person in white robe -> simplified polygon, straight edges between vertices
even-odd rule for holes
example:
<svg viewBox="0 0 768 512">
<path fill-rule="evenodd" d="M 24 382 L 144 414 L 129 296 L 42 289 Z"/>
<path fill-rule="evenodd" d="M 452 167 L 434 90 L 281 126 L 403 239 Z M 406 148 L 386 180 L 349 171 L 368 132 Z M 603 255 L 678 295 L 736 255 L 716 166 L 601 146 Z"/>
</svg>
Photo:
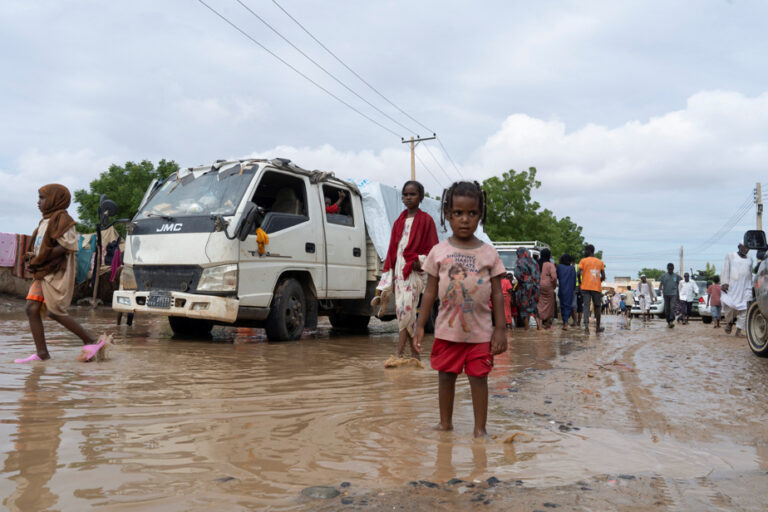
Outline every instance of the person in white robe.
<svg viewBox="0 0 768 512">
<path fill-rule="evenodd" d="M 736 335 L 740 335 L 745 326 L 746 313 L 749 302 L 752 298 L 752 272 L 754 265 L 752 258 L 748 254 L 749 249 L 740 242 L 737 252 L 728 254 L 725 259 L 721 275 L 722 287 L 722 295 L 721 300 L 723 308 L 723 315 L 726 323 L 725 332 L 730 333 L 734 324 L 737 326 Z"/>
</svg>

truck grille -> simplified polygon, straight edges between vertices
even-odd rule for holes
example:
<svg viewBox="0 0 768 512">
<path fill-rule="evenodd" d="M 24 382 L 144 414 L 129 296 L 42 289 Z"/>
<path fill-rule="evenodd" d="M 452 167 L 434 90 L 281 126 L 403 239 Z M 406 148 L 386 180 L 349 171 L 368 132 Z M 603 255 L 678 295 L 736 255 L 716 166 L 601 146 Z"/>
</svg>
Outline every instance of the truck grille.
<svg viewBox="0 0 768 512">
<path fill-rule="evenodd" d="M 201 276 L 202 268 L 198 266 L 190 265 L 180 265 L 172 266 L 160 265 L 156 266 L 150 265 L 133 266 L 138 291 L 158 291 L 156 290 L 186 292 L 195 291 Z"/>
</svg>

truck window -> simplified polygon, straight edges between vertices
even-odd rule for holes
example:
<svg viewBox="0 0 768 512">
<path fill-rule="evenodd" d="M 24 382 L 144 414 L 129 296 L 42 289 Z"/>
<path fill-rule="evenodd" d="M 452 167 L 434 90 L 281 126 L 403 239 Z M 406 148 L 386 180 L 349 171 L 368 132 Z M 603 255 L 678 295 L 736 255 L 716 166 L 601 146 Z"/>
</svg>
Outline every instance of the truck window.
<svg viewBox="0 0 768 512">
<path fill-rule="evenodd" d="M 335 224 L 353 227 L 354 223 L 353 209 L 349 191 L 341 188 L 328 185 L 323 185 L 323 192 L 325 204 L 325 209 L 327 222 Z"/>
<path fill-rule="evenodd" d="M 307 213 L 306 187 L 303 179 L 274 171 L 267 171 L 263 175 L 252 199 L 254 203 L 264 209 L 266 213 L 260 227 L 269 234 L 309 221 Z"/>
</svg>

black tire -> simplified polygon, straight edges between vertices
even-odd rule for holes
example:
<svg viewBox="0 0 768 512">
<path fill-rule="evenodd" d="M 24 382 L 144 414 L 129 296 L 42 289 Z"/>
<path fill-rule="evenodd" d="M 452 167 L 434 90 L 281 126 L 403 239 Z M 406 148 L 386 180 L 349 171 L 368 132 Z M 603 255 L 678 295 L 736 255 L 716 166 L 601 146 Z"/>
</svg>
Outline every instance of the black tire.
<svg viewBox="0 0 768 512">
<path fill-rule="evenodd" d="M 202 338 L 209 337 L 213 326 L 212 322 L 203 319 L 169 316 L 168 318 L 170 326 L 173 331 L 175 336 L 188 338 L 191 337 L 200 337 Z"/>
<path fill-rule="evenodd" d="M 276 288 L 272 301 L 269 315 L 266 320 L 265 327 L 267 338 L 271 341 L 286 341 L 299 339 L 305 327 L 307 310 L 305 295 L 301 284 L 291 277 L 280 282 Z"/>
<path fill-rule="evenodd" d="M 356 315 L 340 313 L 333 313 L 329 315 L 329 321 L 334 329 L 343 330 L 348 330 L 357 331 L 366 330 L 370 320 L 370 316 L 362 315 Z"/>
<path fill-rule="evenodd" d="M 661 313 L 663 314 L 657 314 L 657 317 L 660 319 L 664 319 L 666 318 L 665 314 Z"/>
<path fill-rule="evenodd" d="M 713 320 L 711 316 L 702 316 L 701 319 L 704 324 L 708 324 L 712 323 Z"/>
<path fill-rule="evenodd" d="M 757 302 L 753 302 L 748 309 L 746 321 L 746 331 L 748 343 L 750 348 L 754 354 L 760 357 L 768 357 L 768 319 L 763 315 L 758 306 Z"/>
<path fill-rule="evenodd" d="M 430 334 L 434 334 L 436 323 L 437 316 L 439 309 L 439 301 L 435 300 L 434 304 L 426 323 L 424 327 L 425 333 Z"/>
</svg>

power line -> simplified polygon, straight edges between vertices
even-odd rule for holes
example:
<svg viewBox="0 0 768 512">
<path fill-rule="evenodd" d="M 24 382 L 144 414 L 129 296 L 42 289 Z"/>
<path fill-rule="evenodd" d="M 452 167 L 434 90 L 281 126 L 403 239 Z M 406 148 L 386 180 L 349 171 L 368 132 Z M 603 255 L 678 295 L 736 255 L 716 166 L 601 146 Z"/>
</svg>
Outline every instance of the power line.
<svg viewBox="0 0 768 512">
<path fill-rule="evenodd" d="M 395 119 L 362 96 L 355 91 L 316 61 L 299 48 L 249 7 L 241 0 L 234 0 L 238 3 L 261 22 L 313 64 L 329 76 L 339 84 L 382 115 L 408 132 L 416 133 L 416 131 L 412 130 Z"/>
<path fill-rule="evenodd" d="M 445 185 L 441 182 L 437 178 L 432 172 L 426 165 L 417 153 L 413 152 L 416 158 L 420 163 L 425 170 L 429 173 L 438 185 L 445 189 Z"/>
<path fill-rule="evenodd" d="M 282 11 L 320 46 L 357 78 L 387 102 L 412 121 L 428 131 L 430 133 L 434 133 L 434 131 L 423 124 L 406 112 L 380 92 L 361 76 L 350 67 L 333 52 L 327 47 L 295 18 L 282 7 L 276 0 L 272 0 L 275 5 Z"/>
<path fill-rule="evenodd" d="M 752 205 L 752 199 L 750 195 L 737 210 L 724 224 L 717 232 L 694 249 L 693 252 L 698 253 L 702 252 L 718 242 L 722 237 L 731 232 L 733 228 L 737 225 L 750 210 Z"/>
<path fill-rule="evenodd" d="M 423 146 L 427 151 L 432 158 L 448 179 L 451 184 L 454 181 L 448 174 L 444 167 L 443 167 L 429 148 L 426 144 L 427 143 L 423 144 Z"/>
<path fill-rule="evenodd" d="M 303 73 L 259 42 L 238 26 L 205 2 L 204 0 L 197 0 L 200 3 L 248 39 L 286 66 L 318 88 L 344 105 L 360 115 L 396 137 L 402 137 L 392 130 L 359 110 L 334 94 Z"/>
<path fill-rule="evenodd" d="M 437 137 L 437 140 L 441 147 L 444 153 L 453 166 L 461 177 L 463 179 L 465 179 L 464 175 L 451 157 L 444 145 L 439 137 Z"/>
</svg>

